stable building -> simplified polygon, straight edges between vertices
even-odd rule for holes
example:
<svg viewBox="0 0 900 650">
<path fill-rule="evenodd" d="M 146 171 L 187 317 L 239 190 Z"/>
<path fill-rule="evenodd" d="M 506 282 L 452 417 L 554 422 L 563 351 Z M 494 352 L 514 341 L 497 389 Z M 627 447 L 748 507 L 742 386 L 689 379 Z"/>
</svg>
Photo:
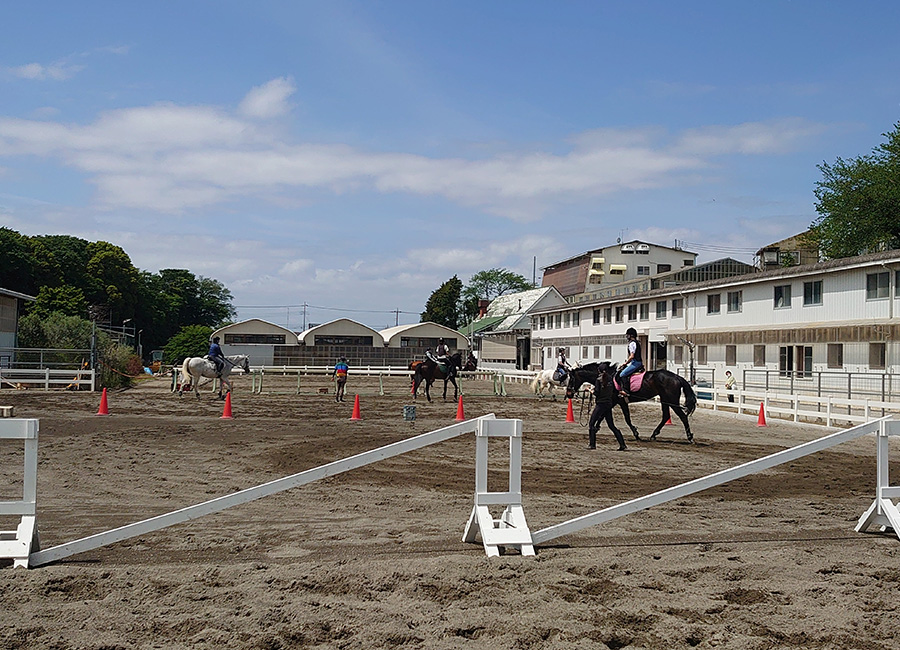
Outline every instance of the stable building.
<svg viewBox="0 0 900 650">
<path fill-rule="evenodd" d="M 14 360 L 14 350 L 17 346 L 17 330 L 19 318 L 23 314 L 26 303 L 36 301 L 35 297 L 14 291 L 0 288 L 0 367 L 10 367 Z"/>
</svg>

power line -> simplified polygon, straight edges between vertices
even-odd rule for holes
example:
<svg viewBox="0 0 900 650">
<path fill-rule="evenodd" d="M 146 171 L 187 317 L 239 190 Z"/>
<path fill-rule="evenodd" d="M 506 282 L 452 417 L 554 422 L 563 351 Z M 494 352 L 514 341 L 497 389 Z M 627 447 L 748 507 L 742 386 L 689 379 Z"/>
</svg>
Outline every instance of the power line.
<svg viewBox="0 0 900 650">
<path fill-rule="evenodd" d="M 410 311 L 394 309 L 390 310 L 373 310 L 318 306 L 307 304 L 291 304 L 289 305 L 254 305 L 246 306 L 237 305 L 233 307 L 236 309 L 280 309 L 297 308 L 318 309 L 322 310 L 361 313 L 369 313 L 392 314 L 400 313 L 403 314 L 418 314 L 418 311 Z"/>
</svg>

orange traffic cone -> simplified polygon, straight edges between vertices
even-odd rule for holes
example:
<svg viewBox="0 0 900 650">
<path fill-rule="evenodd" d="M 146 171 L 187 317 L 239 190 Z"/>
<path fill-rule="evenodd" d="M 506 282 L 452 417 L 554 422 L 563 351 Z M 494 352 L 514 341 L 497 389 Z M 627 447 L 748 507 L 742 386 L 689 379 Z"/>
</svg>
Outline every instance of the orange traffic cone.
<svg viewBox="0 0 900 650">
<path fill-rule="evenodd" d="M 354 406 L 352 415 L 351 420 L 361 420 L 359 395 L 357 394 L 355 398 Z"/>
<path fill-rule="evenodd" d="M 463 402 L 462 396 L 459 396 L 458 401 L 458 405 L 456 417 L 456 421 L 465 421 Z"/>
<path fill-rule="evenodd" d="M 757 427 L 767 427 L 765 415 L 764 404 L 761 402 L 760 406 L 758 418 L 758 422 Z"/>
<path fill-rule="evenodd" d="M 107 394 L 107 389 L 103 388 L 99 409 L 96 415 L 109 415 L 108 407 Z"/>
<path fill-rule="evenodd" d="M 572 401 L 572 399 L 568 399 L 568 403 L 566 419 L 566 423 L 575 423 Z"/>
<path fill-rule="evenodd" d="M 669 417 L 667 421 L 666 421 L 664 425 L 673 425 L 673 423 L 671 417 Z"/>
<path fill-rule="evenodd" d="M 220 419 L 233 419 L 231 401 L 231 393 L 230 391 L 226 394 L 226 398 L 222 416 L 221 415 Z"/>
</svg>

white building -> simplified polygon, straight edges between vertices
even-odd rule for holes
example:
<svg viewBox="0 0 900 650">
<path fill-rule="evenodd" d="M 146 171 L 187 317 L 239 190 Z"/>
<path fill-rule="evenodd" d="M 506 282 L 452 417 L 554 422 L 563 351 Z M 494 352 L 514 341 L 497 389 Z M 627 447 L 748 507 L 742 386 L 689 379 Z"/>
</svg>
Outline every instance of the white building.
<svg viewBox="0 0 900 650">
<path fill-rule="evenodd" d="M 782 377 L 808 378 L 815 372 L 897 374 L 900 364 L 900 250 L 790 267 L 621 295 L 546 310 L 532 315 L 533 350 L 543 350 L 545 367 L 555 347 L 568 347 L 570 361 L 584 363 L 599 360 L 624 361 L 625 331 L 630 326 L 638 330 L 648 369 L 664 367 L 687 376 L 692 361 L 699 375 L 721 381 L 725 368 L 744 372 L 766 370 Z"/>
</svg>

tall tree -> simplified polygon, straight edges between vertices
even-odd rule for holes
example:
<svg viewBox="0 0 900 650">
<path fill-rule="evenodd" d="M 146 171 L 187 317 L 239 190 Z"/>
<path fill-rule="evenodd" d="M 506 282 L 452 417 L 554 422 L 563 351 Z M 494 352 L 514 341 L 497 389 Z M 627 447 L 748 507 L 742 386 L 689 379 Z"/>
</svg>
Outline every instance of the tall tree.
<svg viewBox="0 0 900 650">
<path fill-rule="evenodd" d="M 434 322 L 456 330 L 459 323 L 459 311 L 458 307 L 463 284 L 455 274 L 431 294 L 425 306 L 425 311 L 421 313 L 421 322 Z"/>
<path fill-rule="evenodd" d="M 816 183 L 816 210 L 820 215 L 810 228 L 825 257 L 834 258 L 853 256 L 869 251 L 900 247 L 900 123 L 896 123 L 892 132 L 883 134 L 887 141 L 876 147 L 870 154 L 847 160 L 839 158 L 832 164 L 824 163 L 818 166 L 824 178 Z"/>
<path fill-rule="evenodd" d="M 463 306 L 462 311 L 464 320 L 469 321 L 475 318 L 478 313 L 478 304 L 481 299 L 490 301 L 504 294 L 528 290 L 535 286 L 523 276 L 503 268 L 494 268 L 488 270 L 480 271 L 472 276 L 462 292 Z"/>
</svg>

